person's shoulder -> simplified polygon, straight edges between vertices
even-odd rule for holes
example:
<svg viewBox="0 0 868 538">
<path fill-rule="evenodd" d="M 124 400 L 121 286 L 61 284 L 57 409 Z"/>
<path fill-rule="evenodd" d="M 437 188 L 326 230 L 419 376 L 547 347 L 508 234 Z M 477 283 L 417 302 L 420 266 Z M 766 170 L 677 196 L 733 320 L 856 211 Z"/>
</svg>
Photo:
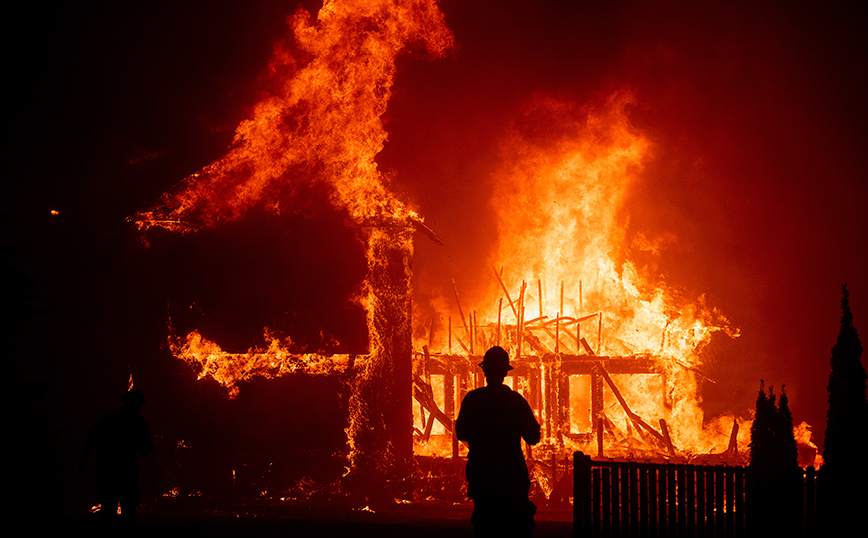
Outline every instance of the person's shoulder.
<svg viewBox="0 0 868 538">
<path fill-rule="evenodd" d="M 492 394 L 491 387 L 483 387 L 477 388 L 468 392 L 464 397 L 462 401 L 462 407 L 466 407 L 483 405 L 487 402 L 491 400 L 494 395 Z"/>
<path fill-rule="evenodd" d="M 517 391 L 509 389 L 509 393 L 508 397 L 517 404 L 529 405 L 523 395 Z"/>
<path fill-rule="evenodd" d="M 111 410 L 105 413 L 102 418 L 102 421 L 107 422 L 115 420 L 122 416 L 123 412 L 123 407 L 119 407 Z"/>
<path fill-rule="evenodd" d="M 470 391 L 464 396 L 464 401 L 477 399 L 484 396 L 484 386 Z"/>
</svg>

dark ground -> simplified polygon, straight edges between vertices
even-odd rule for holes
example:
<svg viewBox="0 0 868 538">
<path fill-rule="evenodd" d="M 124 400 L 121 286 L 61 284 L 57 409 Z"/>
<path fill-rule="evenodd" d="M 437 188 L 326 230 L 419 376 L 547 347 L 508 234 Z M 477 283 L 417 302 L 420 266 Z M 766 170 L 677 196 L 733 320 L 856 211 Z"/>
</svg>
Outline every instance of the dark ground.
<svg viewBox="0 0 868 538">
<path fill-rule="evenodd" d="M 135 536 L 186 537 L 194 536 L 245 537 L 273 536 L 312 537 L 350 536 L 355 537 L 473 537 L 473 528 L 469 521 L 470 512 L 467 507 L 443 510 L 439 508 L 437 514 L 423 507 L 409 506 L 372 513 L 359 510 L 329 512 L 325 509 L 293 508 L 264 509 L 255 513 L 248 510 L 243 513 L 203 513 L 195 515 L 164 512 L 147 512 L 139 514 L 139 519 L 131 535 Z M 76 514 L 53 523 L 63 535 L 99 535 L 103 529 L 95 514 Z M 546 513 L 538 514 L 537 526 L 534 532 L 536 538 L 572 536 L 572 522 L 551 520 L 568 518 L 568 513 Z"/>
</svg>

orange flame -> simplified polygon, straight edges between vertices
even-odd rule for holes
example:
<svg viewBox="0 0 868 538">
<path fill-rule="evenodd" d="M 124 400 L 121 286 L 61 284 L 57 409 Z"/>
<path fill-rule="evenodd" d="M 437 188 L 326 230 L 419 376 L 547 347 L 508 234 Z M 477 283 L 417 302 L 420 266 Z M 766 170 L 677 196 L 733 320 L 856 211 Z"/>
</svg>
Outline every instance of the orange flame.
<svg viewBox="0 0 868 538">
<path fill-rule="evenodd" d="M 274 211 L 290 209 L 300 180 L 324 182 L 333 187 L 332 202 L 360 221 L 385 218 L 418 220 L 419 216 L 394 197 L 385 186 L 385 179 L 374 161 L 388 137 L 380 119 L 390 98 L 396 70 L 394 61 L 411 43 L 421 42 L 431 56 L 440 56 L 452 45 L 452 37 L 434 0 L 327 0 L 313 22 L 311 14 L 301 8 L 289 21 L 298 52 L 294 55 L 285 44 L 277 47 L 270 68 L 277 81 L 274 93 L 254 106 L 252 117 L 239 125 L 232 145 L 226 155 L 187 178 L 172 191 L 165 193 L 154 208 L 133 218 L 140 231 L 156 226 L 184 233 L 238 219 L 257 203 L 267 202 Z"/>
<path fill-rule="evenodd" d="M 236 220 L 257 204 L 264 203 L 275 212 L 291 209 L 294 194 L 302 182 L 324 182 L 330 186 L 332 202 L 339 208 L 345 208 L 358 223 L 374 224 L 386 222 L 422 223 L 420 217 L 391 194 L 374 160 L 388 137 L 381 120 L 392 92 L 396 58 L 414 43 L 421 43 L 431 57 L 441 56 L 452 44 L 452 37 L 434 0 L 327 0 L 314 18 L 302 8 L 288 21 L 297 50 L 292 52 L 286 42 L 277 45 L 269 69 L 276 82 L 274 92 L 255 106 L 251 118 L 238 125 L 234 142 L 226 155 L 187 178 L 163 196 L 153 208 L 132 218 L 141 232 L 157 226 L 182 234 Z M 195 331 L 181 339 L 172 337 L 170 344 L 174 354 L 194 366 L 200 376 L 210 376 L 237 394 L 237 383 L 254 375 L 272 376 L 294 371 L 329 372 L 346 368 L 347 357 L 326 358 L 315 355 L 294 355 L 265 328 L 267 348 L 252 348 L 243 354 L 230 354 Z M 372 349 L 379 345 L 368 321 Z"/>
<path fill-rule="evenodd" d="M 794 437 L 796 441 L 798 449 L 798 453 L 799 465 L 804 468 L 812 465 L 816 469 L 820 468 L 823 464 L 823 458 L 812 438 L 812 428 L 807 422 L 802 422 L 794 427 Z"/>
<path fill-rule="evenodd" d="M 630 124 L 627 110 L 634 100 L 629 92 L 617 92 L 600 105 L 580 107 L 550 98 L 536 96 L 504 138 L 501 164 L 493 177 L 493 204 L 500 239 L 490 261 L 493 266 L 503 268 L 482 300 L 471 308 L 483 320 L 477 324 L 490 327 L 503 318 L 503 336 L 499 343 L 512 349 L 511 356 L 535 355 L 545 349 L 579 355 L 653 357 L 657 374 L 610 375 L 623 400 L 606 387 L 603 399 L 607 418 L 617 426 L 627 420 L 626 431 L 633 427 L 624 408 L 654 424 L 664 418 L 672 442 L 683 455 L 726 452 L 735 419 L 740 425 L 737 443 L 743 454 L 748 443 L 746 421 L 729 416 L 705 422 L 699 405 L 695 372 L 702 367 L 701 352 L 716 331 L 737 338 L 738 332 L 720 312 L 706 304 L 703 295 L 692 301 L 629 259 L 629 215 L 626 200 L 631 187 L 641 180 L 642 167 L 653 149 L 652 142 Z M 529 327 L 558 316 L 586 320 L 579 329 L 593 335 L 594 347 L 584 344 L 567 351 L 556 341 L 555 329 L 538 333 L 533 350 L 516 342 L 517 326 Z M 636 233 L 631 243 L 651 252 L 657 248 L 652 240 Z M 516 277 L 535 283 L 507 290 Z M 573 444 L 572 448 L 595 452 L 594 448 Z M 431 447 L 419 447 L 417 453 L 431 453 Z M 432 452 L 443 453 L 442 446 Z"/>
<path fill-rule="evenodd" d="M 372 384 L 395 359 L 382 343 L 381 330 L 409 333 L 409 284 L 403 288 L 408 300 L 393 295 L 390 284 L 382 285 L 370 281 L 395 272 L 379 269 L 393 259 L 408 260 L 412 251 L 411 234 L 400 231 L 415 225 L 425 229 L 421 218 L 390 192 L 374 160 L 388 138 L 381 119 L 391 96 L 398 56 L 417 43 L 431 58 L 444 55 L 453 40 L 435 0 L 325 0 L 314 21 L 310 13 L 300 9 L 289 21 L 296 50 L 292 52 L 286 43 L 277 46 L 270 68 L 275 90 L 255 106 L 251 118 L 239 124 L 232 146 L 223 157 L 183 180 L 175 189 L 164 194 L 154 208 L 131 218 L 143 235 L 151 226 L 186 233 L 236 220 L 259 203 L 276 213 L 292 209 L 302 184 L 326 184 L 333 204 L 348 213 L 358 225 L 393 227 L 388 233 L 374 228 L 367 231 L 369 272 L 360 301 L 366 306 L 370 354 L 353 358 L 355 375 L 348 428 L 349 463 L 352 469 L 363 468 L 390 458 L 391 445 L 381 454 L 375 448 L 358 446 L 357 439 L 364 436 L 372 423 L 369 414 L 383 411 L 369 398 Z M 327 373 L 345 370 L 352 360 L 347 356 L 297 355 L 287 352 L 289 343 L 280 341 L 264 329 L 267 346 L 239 354 L 228 353 L 195 331 L 183 338 L 169 337 L 173 354 L 191 364 L 200 377 L 210 376 L 229 389 L 230 398 L 238 394 L 238 383 L 255 375 L 270 377 L 292 372 Z M 395 329 L 377 325 L 386 316 Z M 397 307 L 378 310 L 379 304 L 391 302 Z M 405 275 L 409 276 L 409 261 L 403 262 Z M 397 313 L 406 302 L 407 316 Z M 398 455 L 410 450 L 395 449 Z"/>
<path fill-rule="evenodd" d="M 725 317 L 700 297 L 690 300 L 629 259 L 628 244 L 655 252 L 655 240 L 630 232 L 626 212 L 627 192 L 641 177 L 642 166 L 653 149 L 653 143 L 629 124 L 630 94 L 618 92 L 602 106 L 581 108 L 556 99 L 536 98 L 505 139 L 502 163 L 492 179 L 499 240 L 490 264 L 505 268 L 503 280 L 532 279 L 540 283 L 537 293 L 529 292 L 521 300 L 548 313 L 577 319 L 600 312 L 596 354 L 651 356 L 666 375 L 666 405 L 661 406 L 644 396 L 662 390 L 655 379 L 641 376 L 614 376 L 626 403 L 636 413 L 651 419 L 664 418 L 671 426 L 672 443 L 693 454 L 723 451 L 727 447 L 733 416 L 704 421 L 697 397 L 696 372 L 702 367 L 701 352 L 715 332 L 738 336 Z M 239 125 L 229 152 L 165 193 L 153 208 L 132 218 L 142 233 L 154 226 L 185 233 L 239 219 L 252 207 L 262 203 L 275 212 L 291 210 L 303 181 L 328 184 L 332 202 L 361 224 L 422 223 L 419 215 L 392 194 L 374 159 L 388 139 L 381 119 L 391 96 L 397 56 L 418 42 L 431 57 L 441 56 L 452 44 L 452 37 L 434 0 L 326 0 L 315 18 L 302 9 L 289 20 L 295 49 L 279 44 L 270 66 L 274 91 L 254 107 L 251 117 Z M 351 357 L 290 354 L 287 345 L 264 329 L 267 345 L 241 354 L 228 353 L 196 332 L 170 339 L 173 353 L 193 366 L 199 376 L 210 376 L 237 395 L 238 383 L 255 375 L 274 376 L 292 372 L 327 373 L 345 370 Z M 377 363 L 383 342 L 371 313 L 378 299 L 368 281 L 361 299 L 368 311 L 370 355 L 354 358 L 361 388 L 372 364 Z M 367 256 L 372 273 L 379 263 L 380 242 L 393 241 L 391 248 L 411 255 L 410 234 L 384 234 L 370 232 Z M 488 293 L 474 308 L 490 326 L 499 318 L 500 283 L 492 282 Z M 749 428 L 740 418 L 738 445 L 743 453 Z M 607 409 L 614 421 L 623 419 L 608 392 Z M 530 309 L 511 320 L 516 326 L 533 320 Z M 562 309 L 556 297 L 561 284 L 567 291 Z"/>
<path fill-rule="evenodd" d="M 651 142 L 629 125 L 626 109 L 633 101 L 629 93 L 614 94 L 603 107 L 581 110 L 550 99 L 536 99 L 527 115 L 549 118 L 561 116 L 564 124 L 553 127 L 562 134 L 554 140 L 533 141 L 526 132 L 514 131 L 505 144 L 503 165 L 495 177 L 494 205 L 498 216 L 499 246 L 492 263 L 511 274 L 550 285 L 563 282 L 566 290 L 578 290 L 581 281 L 584 293 L 566 293 L 564 309 L 578 316 L 603 311 L 603 331 L 609 336 L 602 344 L 602 354 L 622 355 L 649 353 L 677 358 L 694 367 L 698 364 L 697 354 L 716 330 L 737 334 L 720 313 L 703 304 L 703 297 L 693 303 L 677 302 L 671 289 L 645 275 L 625 254 L 627 235 L 625 199 L 631 185 L 639 181 L 642 166 L 652 147 Z M 551 296 L 545 310 L 557 310 L 553 290 L 542 290 Z M 494 306 L 499 289 L 486 302 Z"/>
<path fill-rule="evenodd" d="M 265 348 L 253 347 L 245 353 L 227 353 L 218 344 L 203 337 L 195 330 L 183 338 L 170 336 L 170 348 L 174 356 L 185 361 L 194 369 L 199 379 L 210 377 L 229 389 L 229 396 L 233 398 L 237 395 L 239 382 L 248 380 L 257 375 L 265 377 L 274 377 L 292 373 L 321 374 L 339 373 L 345 371 L 351 362 L 348 355 L 293 354 L 288 352 L 289 342 L 282 341 L 266 331 L 264 336 L 269 345 Z"/>
</svg>

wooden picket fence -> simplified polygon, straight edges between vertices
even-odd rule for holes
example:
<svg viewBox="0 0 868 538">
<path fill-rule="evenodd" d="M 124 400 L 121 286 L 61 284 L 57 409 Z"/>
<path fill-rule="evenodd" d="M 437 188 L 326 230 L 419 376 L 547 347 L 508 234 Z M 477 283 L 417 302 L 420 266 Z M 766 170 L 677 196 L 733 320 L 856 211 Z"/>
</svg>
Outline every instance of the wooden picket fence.
<svg viewBox="0 0 868 538">
<path fill-rule="evenodd" d="M 590 457 L 576 451 L 574 455 L 574 535 L 578 537 L 670 537 L 734 538 L 746 536 L 747 492 L 748 486 L 746 468 L 738 466 L 642 463 L 636 462 L 592 461 Z M 810 468 L 799 491 L 795 493 L 805 501 L 797 502 L 799 506 L 797 535 L 811 535 L 811 528 L 816 520 L 816 473 Z"/>
</svg>

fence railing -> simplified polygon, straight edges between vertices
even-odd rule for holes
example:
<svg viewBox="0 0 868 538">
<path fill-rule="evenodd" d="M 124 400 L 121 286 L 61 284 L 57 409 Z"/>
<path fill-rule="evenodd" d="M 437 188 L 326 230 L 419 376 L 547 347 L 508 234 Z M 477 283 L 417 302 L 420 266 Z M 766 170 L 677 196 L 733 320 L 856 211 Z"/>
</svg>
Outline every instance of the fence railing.
<svg viewBox="0 0 868 538">
<path fill-rule="evenodd" d="M 738 466 L 672 464 L 629 462 L 595 461 L 577 451 L 574 455 L 574 535 L 585 537 L 674 537 L 735 538 L 745 536 L 750 525 L 747 506 L 749 482 L 746 468 Z M 811 467 L 794 494 L 805 502 L 796 501 L 797 536 L 809 532 L 816 519 L 816 475 Z"/>
</svg>

